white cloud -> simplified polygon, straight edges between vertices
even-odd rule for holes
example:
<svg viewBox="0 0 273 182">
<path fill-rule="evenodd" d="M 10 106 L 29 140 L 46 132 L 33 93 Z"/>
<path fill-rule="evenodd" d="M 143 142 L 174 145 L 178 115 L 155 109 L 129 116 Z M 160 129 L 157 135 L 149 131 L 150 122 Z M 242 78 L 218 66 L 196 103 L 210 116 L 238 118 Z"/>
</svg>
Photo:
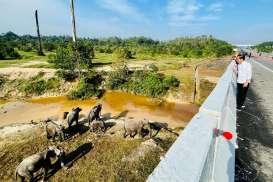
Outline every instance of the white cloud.
<svg viewBox="0 0 273 182">
<path fill-rule="evenodd" d="M 130 18 L 141 21 L 147 21 L 146 17 L 132 4 L 127 0 L 99 0 L 97 1 L 100 6 L 106 9 L 119 14 L 122 15 L 128 16 L 128 18 Z"/>
<path fill-rule="evenodd" d="M 167 9 L 167 13 L 169 17 L 169 22 L 167 23 L 171 26 L 182 27 L 193 25 L 203 24 L 209 21 L 217 20 L 220 18 L 219 17 L 211 13 L 207 15 L 204 15 L 200 12 L 205 8 L 203 4 L 199 3 L 195 0 L 171 0 L 168 2 Z"/>
<path fill-rule="evenodd" d="M 223 4 L 221 3 L 214 3 L 210 5 L 209 6 L 207 9 L 208 11 L 217 12 L 221 12 L 223 9 Z"/>
</svg>

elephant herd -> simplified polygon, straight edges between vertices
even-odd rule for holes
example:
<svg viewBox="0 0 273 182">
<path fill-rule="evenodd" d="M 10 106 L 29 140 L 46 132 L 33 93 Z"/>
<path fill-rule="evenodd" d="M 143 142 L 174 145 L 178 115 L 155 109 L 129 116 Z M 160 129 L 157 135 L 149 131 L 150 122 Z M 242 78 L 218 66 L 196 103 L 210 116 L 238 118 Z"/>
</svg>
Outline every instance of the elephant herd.
<svg viewBox="0 0 273 182">
<path fill-rule="evenodd" d="M 47 176 L 47 173 L 51 166 L 51 158 L 54 157 L 58 159 L 57 161 L 62 168 L 64 166 L 65 152 L 61 149 L 55 146 L 50 146 L 45 150 L 39 153 L 37 153 L 26 158 L 17 166 L 15 174 L 16 174 L 16 182 L 18 177 L 23 181 L 24 181 L 26 177 L 33 181 L 33 173 L 41 169 L 45 170 L 44 171 L 43 180 L 45 180 Z M 67 123 L 67 127 L 52 120 L 53 119 L 48 119 L 44 121 L 45 126 L 45 130 L 47 139 L 52 139 L 54 142 L 57 139 L 62 142 L 64 140 L 70 135 L 73 123 L 77 127 L 79 123 L 79 115 L 82 109 L 78 107 L 77 108 L 73 108 L 71 112 L 64 112 L 63 116 L 63 120 Z M 164 129 L 178 136 L 178 134 L 169 129 L 167 123 L 153 122 L 144 119 L 139 121 L 133 120 L 129 122 L 125 122 L 122 128 L 123 132 L 123 136 L 125 139 L 128 135 L 133 138 L 138 134 L 139 136 L 143 138 L 148 135 L 152 138 L 156 136 L 161 129 Z M 97 131 L 104 132 L 107 130 L 107 126 L 102 117 L 101 116 L 102 105 L 98 104 L 92 108 L 86 118 L 91 132 L 95 132 Z M 153 136 L 153 131 L 155 133 Z"/>
</svg>

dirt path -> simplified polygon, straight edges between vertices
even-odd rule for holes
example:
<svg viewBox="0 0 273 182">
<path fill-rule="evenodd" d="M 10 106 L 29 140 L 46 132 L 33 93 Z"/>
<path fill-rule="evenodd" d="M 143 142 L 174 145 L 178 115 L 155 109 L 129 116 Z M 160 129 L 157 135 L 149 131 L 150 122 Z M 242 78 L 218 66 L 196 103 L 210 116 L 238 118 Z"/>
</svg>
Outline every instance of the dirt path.
<svg viewBox="0 0 273 182">
<path fill-rule="evenodd" d="M 43 68 L 30 68 L 12 67 L 9 67 L 5 68 L 0 68 L 0 75 L 4 75 L 10 77 L 8 78 L 12 80 L 20 78 L 28 79 L 32 77 L 37 75 L 40 72 L 45 72 L 44 77 L 47 78 L 53 77 L 56 71 L 55 69 Z"/>
</svg>

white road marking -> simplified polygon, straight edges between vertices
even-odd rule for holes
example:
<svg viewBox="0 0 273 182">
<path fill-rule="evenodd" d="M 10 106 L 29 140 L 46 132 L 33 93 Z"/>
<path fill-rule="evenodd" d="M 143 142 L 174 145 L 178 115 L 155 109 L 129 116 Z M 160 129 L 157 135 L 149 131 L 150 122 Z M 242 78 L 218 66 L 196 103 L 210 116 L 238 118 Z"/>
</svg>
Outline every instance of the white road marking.
<svg viewBox="0 0 273 182">
<path fill-rule="evenodd" d="M 272 70 L 269 68 L 260 63 L 256 62 L 258 61 L 252 60 L 253 62 L 254 63 L 258 65 L 268 71 L 272 73 L 273 73 L 273 70 Z"/>
</svg>

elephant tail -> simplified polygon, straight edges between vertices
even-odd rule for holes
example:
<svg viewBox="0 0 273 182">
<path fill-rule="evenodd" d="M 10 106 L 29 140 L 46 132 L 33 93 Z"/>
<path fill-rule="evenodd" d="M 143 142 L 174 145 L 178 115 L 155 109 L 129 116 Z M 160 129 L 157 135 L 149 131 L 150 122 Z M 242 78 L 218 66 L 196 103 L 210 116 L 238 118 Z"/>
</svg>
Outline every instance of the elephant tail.
<svg viewBox="0 0 273 182">
<path fill-rule="evenodd" d="M 15 182 L 17 181 L 18 173 L 17 168 L 16 167 L 15 174 Z"/>
<path fill-rule="evenodd" d="M 173 134 L 177 136 L 179 136 L 179 134 L 175 132 L 171 129 L 166 127 L 165 129 L 164 127 L 164 129 Z"/>
</svg>

